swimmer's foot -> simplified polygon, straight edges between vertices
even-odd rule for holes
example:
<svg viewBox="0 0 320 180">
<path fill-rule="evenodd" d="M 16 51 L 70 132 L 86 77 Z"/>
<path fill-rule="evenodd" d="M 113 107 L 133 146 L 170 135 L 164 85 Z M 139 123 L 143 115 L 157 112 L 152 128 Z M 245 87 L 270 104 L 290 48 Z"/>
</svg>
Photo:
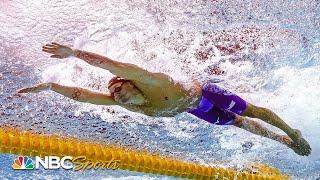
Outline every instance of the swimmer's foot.
<svg viewBox="0 0 320 180">
<path fill-rule="evenodd" d="M 309 144 L 302 136 L 300 131 L 296 129 L 295 128 L 295 132 L 299 138 L 298 138 L 294 141 L 287 136 L 282 136 L 282 139 L 285 144 L 289 147 L 294 150 L 294 152 L 302 156 L 306 156 L 310 155 L 311 151 L 311 148 Z"/>
<path fill-rule="evenodd" d="M 302 136 L 301 131 L 297 130 L 299 129 L 294 129 L 295 133 L 298 134 L 298 135 L 300 138 L 294 141 L 296 145 L 300 150 L 303 154 L 304 155 L 308 156 L 311 152 L 311 148 L 309 144 Z"/>
</svg>

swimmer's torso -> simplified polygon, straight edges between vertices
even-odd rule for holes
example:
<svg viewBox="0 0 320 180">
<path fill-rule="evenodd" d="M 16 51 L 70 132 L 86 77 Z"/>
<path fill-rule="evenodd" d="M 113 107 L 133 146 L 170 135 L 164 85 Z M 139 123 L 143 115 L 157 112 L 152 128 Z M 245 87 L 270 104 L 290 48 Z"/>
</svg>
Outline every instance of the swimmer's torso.
<svg viewBox="0 0 320 180">
<path fill-rule="evenodd" d="M 148 102 L 144 105 L 120 105 L 129 110 L 142 113 L 146 115 L 153 116 L 165 116 L 170 117 L 185 111 L 188 107 L 193 106 L 198 102 L 201 93 L 200 88 L 196 85 L 190 90 L 186 90 L 181 84 L 177 83 L 170 83 L 166 86 L 161 86 L 146 84 L 139 82 L 133 82 L 144 94 Z"/>
</svg>

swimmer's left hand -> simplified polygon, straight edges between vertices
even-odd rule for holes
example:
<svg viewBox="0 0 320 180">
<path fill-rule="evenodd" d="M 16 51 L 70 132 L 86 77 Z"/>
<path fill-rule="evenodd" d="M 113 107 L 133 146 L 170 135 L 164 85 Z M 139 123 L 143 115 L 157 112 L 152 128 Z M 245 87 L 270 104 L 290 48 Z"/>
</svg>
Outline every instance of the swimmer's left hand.
<svg viewBox="0 0 320 180">
<path fill-rule="evenodd" d="M 36 93 L 46 90 L 50 89 L 51 87 L 50 83 L 41 83 L 36 85 L 35 85 L 31 87 L 23 88 L 18 90 L 17 93 Z"/>
</svg>

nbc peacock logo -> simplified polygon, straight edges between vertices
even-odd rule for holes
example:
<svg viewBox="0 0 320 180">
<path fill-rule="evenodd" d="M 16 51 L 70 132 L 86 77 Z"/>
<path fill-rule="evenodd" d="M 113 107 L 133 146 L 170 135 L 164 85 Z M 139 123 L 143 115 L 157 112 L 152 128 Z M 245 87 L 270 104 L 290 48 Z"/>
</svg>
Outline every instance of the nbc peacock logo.
<svg viewBox="0 0 320 180">
<path fill-rule="evenodd" d="M 12 168 L 16 170 L 30 170 L 34 169 L 34 166 L 33 161 L 30 157 L 24 156 L 18 156 L 14 161 L 12 165 Z"/>
</svg>

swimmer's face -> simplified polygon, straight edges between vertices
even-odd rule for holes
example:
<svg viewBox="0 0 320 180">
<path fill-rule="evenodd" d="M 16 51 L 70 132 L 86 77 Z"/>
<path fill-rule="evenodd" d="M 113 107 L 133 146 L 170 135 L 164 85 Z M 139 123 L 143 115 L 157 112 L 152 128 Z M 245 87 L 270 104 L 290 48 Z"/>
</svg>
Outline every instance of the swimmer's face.
<svg viewBox="0 0 320 180">
<path fill-rule="evenodd" d="M 109 88 L 109 92 L 114 95 L 113 96 L 115 101 L 120 103 L 123 104 L 130 104 L 141 105 L 145 103 L 145 99 L 143 95 L 140 90 L 135 87 L 134 84 L 129 81 L 123 82 L 122 83 L 121 81 L 114 84 L 110 87 Z"/>
</svg>

